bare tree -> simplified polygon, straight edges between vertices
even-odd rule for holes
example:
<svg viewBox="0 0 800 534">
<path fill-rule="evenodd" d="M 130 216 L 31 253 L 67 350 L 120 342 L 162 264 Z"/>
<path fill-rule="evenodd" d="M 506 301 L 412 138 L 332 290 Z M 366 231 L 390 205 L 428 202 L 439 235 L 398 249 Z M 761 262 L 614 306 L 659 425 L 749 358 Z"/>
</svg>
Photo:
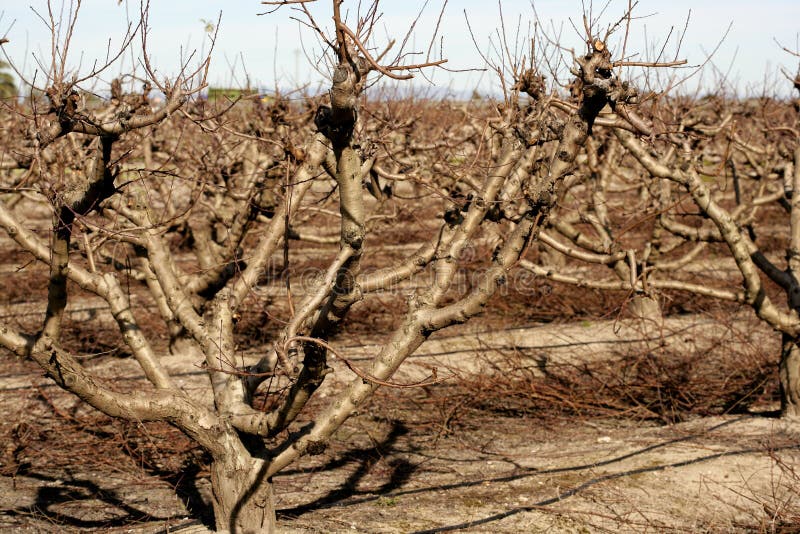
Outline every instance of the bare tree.
<svg viewBox="0 0 800 534">
<path fill-rule="evenodd" d="M 660 300 L 668 292 L 678 291 L 749 306 L 762 321 L 781 334 L 783 350 L 780 359 L 781 411 L 784 416 L 797 417 L 800 386 L 797 343 L 798 321 L 797 249 L 800 245 L 795 191 L 800 183 L 797 112 L 785 103 L 765 96 L 739 102 L 714 94 L 703 99 L 661 98 L 634 130 L 615 124 L 620 114 L 601 117 L 608 130 L 587 146 L 585 182 L 578 180 L 571 192 L 581 217 L 582 232 L 569 226 L 560 216 L 550 222 L 559 237 L 549 236 L 543 239 L 561 253 L 577 261 L 567 268 L 523 259 L 522 267 L 555 281 L 606 290 L 619 290 Z M 621 278 L 607 279 L 585 269 L 585 264 L 627 266 Z M 631 190 L 638 191 L 637 215 L 631 217 L 622 199 Z M 721 274 L 728 264 L 737 275 Z M 782 252 L 785 264 L 775 257 Z M 703 270 L 714 274 L 704 277 Z"/>
<path fill-rule="evenodd" d="M 572 179 L 578 157 L 609 106 L 621 114 L 616 123 L 636 132 L 639 121 L 632 109 L 638 94 L 614 72 L 626 62 L 613 60 L 606 42 L 586 23 L 586 51 L 574 57 L 572 88 L 577 98 L 572 106 L 557 106 L 555 93 L 548 93 L 533 56 L 512 65 L 505 104 L 484 117 L 476 113 L 457 129 L 455 142 L 419 143 L 408 137 L 418 127 L 398 108 L 374 111 L 368 128 L 364 123 L 364 90 L 374 75 L 407 80 L 413 72 L 443 64 L 444 59 L 409 65 L 402 49 L 387 61 L 393 40 L 376 53 L 374 30 L 380 14 L 377 1 L 348 23 L 339 0 L 332 0 L 333 29 L 327 33 L 306 10 L 305 1 L 264 2 L 279 6 L 292 4 L 332 54 L 330 93 L 301 110 L 282 103 L 241 102 L 252 118 L 237 121 L 237 107 L 221 114 L 186 100 L 203 87 L 207 58 L 196 72 L 165 83 L 150 67 L 146 52 L 146 9 L 122 45 L 127 48 L 137 33 L 143 39 L 146 79 L 144 93 L 126 94 L 118 81 L 112 84 L 110 105 L 92 110 L 79 85 L 103 72 L 102 66 L 85 75 L 73 75 L 66 62 L 70 31 L 61 42 L 53 22 L 54 55 L 43 91 L 47 99 L 19 117 L 27 125 L 3 177 L 0 225 L 18 247 L 49 267 L 47 304 L 42 322 L 29 334 L 8 324 L 0 325 L 0 344 L 16 356 L 34 359 L 53 381 L 107 415 L 134 421 L 168 421 L 210 453 L 214 511 L 218 531 L 274 531 L 276 527 L 271 478 L 304 455 L 321 453 L 330 437 L 379 387 L 414 387 L 391 381 L 396 370 L 432 333 L 480 314 L 551 217 L 566 181 Z M 123 342 L 150 383 L 148 390 L 126 391 L 95 373 L 63 342 L 64 314 L 73 292 L 102 298 Z M 393 204 L 390 185 L 411 177 L 445 208 L 415 250 L 376 270 L 361 269 L 369 259 L 370 217 Z M 366 369 L 355 367 L 330 344 L 352 308 L 378 292 L 426 275 L 430 278 L 406 300 L 402 316 Z M 317 279 L 295 306 L 290 285 L 283 302 L 268 303 L 261 292 L 272 258 L 283 253 L 285 268 L 290 238 L 331 242 L 319 233 L 321 213 L 338 221 L 339 237 Z M 257 361 L 244 361 L 237 352 L 237 322 L 253 300 L 288 314 Z M 208 377 L 209 395 L 197 395 L 182 388 L 168 365 L 170 348 L 174 354 L 199 354 Z M 311 409 L 310 401 L 331 371 L 330 357 L 340 357 L 355 375 L 320 409 Z M 453 282 L 468 262 L 464 251 L 482 239 L 492 245 L 468 288 Z M 135 312 L 144 303 L 157 311 L 172 347 L 159 347 Z M 37 235 L 34 213 L 45 205 L 52 215 L 49 243 Z M 166 96 L 165 104 L 153 110 L 146 95 L 155 86 Z M 456 148 L 475 163 L 462 170 L 460 161 L 442 156 Z M 623 254 L 611 253 L 609 263 L 622 272 L 631 266 Z M 327 210 L 334 192 L 338 190 L 338 210 Z M 597 202 L 597 221 L 602 226 L 604 217 Z M 255 400 L 267 397 L 265 410 Z"/>
</svg>

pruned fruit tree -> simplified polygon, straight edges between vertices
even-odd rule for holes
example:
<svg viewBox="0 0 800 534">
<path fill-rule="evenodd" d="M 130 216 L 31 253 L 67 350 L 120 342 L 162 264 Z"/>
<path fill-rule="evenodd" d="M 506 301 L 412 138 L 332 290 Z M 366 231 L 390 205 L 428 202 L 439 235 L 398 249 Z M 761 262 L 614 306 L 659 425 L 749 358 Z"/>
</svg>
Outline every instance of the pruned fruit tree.
<svg viewBox="0 0 800 534">
<path fill-rule="evenodd" d="M 60 21 L 50 17 L 53 55 L 36 77 L 22 81 L 20 100 L 6 99 L 0 111 L 3 140 L 0 156 L 0 223 L 17 279 L 25 278 L 38 305 L 33 317 L 0 321 L 1 357 L 33 359 L 51 380 L 106 415 L 136 422 L 167 422 L 196 442 L 210 457 L 215 523 L 219 532 L 271 532 L 277 530 L 271 478 L 303 456 L 321 453 L 334 432 L 380 388 L 433 386 L 449 377 L 434 369 L 420 382 L 398 379 L 394 373 L 434 333 L 483 313 L 491 298 L 521 270 L 564 283 L 627 291 L 633 315 L 658 326 L 662 291 L 677 290 L 745 303 L 785 338 L 781 374 L 787 415 L 800 411 L 800 287 L 794 275 L 800 264 L 800 157 L 796 114 L 775 110 L 785 127 L 777 138 L 746 137 L 734 127 L 739 113 L 769 119 L 764 108 L 727 110 L 721 100 L 685 102 L 653 90 L 642 93 L 624 78 L 630 68 L 665 71 L 684 61 L 632 62 L 609 39 L 631 24 L 630 11 L 606 28 L 584 15 L 583 50 L 563 49 L 536 29 L 519 58 L 502 51 L 499 61 L 484 58 L 504 89 L 501 101 L 484 103 L 369 97 L 388 79 L 397 84 L 448 65 L 432 43 L 427 57 L 378 36 L 379 5 L 331 0 L 328 20 L 316 20 L 303 0 L 266 2 L 277 17 L 289 9 L 324 50 L 330 85 L 321 95 L 254 97 L 246 91 L 230 100 L 204 98 L 210 55 L 167 80 L 148 60 L 148 3 L 106 62 L 81 71 L 69 62 L 71 31 L 81 13 L 79 1 Z M 369 362 L 352 363 L 336 338 L 347 333 L 350 313 L 390 290 L 404 294 L 393 325 L 378 331 L 383 341 Z M 742 277 L 710 284 L 683 275 L 681 269 L 713 246 L 733 261 Z M 759 213 L 774 205 L 786 211 L 786 268 L 760 247 Z M 74 331 L 101 329 L 114 343 L 114 358 L 99 367 L 76 346 Z M 612 197 L 633 190 L 641 201 L 642 219 L 622 232 Z M 132 388 L 116 380 L 115 367 L 135 361 L 149 386 Z M 83 324 L 70 320 L 68 310 L 77 302 L 94 302 L 98 318 Z M 120 57 L 137 52 L 138 71 L 110 79 Z M 187 388 L 181 374 L 200 369 L 207 375 L 206 389 Z M 335 358 L 340 382 L 333 395 L 315 395 L 332 372 Z M 765 289 L 764 276 L 784 291 L 785 306 Z M 300 257 L 314 268 L 300 276 L 289 259 Z M 566 59 L 569 68 L 558 69 L 556 57 Z"/>
</svg>

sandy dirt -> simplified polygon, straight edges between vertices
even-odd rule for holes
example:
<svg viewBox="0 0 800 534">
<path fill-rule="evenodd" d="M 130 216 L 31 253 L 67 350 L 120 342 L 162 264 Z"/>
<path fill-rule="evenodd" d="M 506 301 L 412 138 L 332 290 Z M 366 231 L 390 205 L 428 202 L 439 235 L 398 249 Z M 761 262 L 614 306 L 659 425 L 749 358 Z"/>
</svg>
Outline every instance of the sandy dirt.
<svg viewBox="0 0 800 534">
<path fill-rule="evenodd" d="M 322 454 L 305 458 L 274 478 L 281 532 L 373 532 L 377 533 L 470 532 L 798 532 L 790 521 L 800 518 L 800 479 L 793 470 L 800 455 L 800 424 L 771 416 L 776 406 L 760 406 L 761 413 L 693 417 L 672 425 L 621 417 L 555 417 L 550 414 L 522 413 L 470 406 L 447 392 L 459 388 L 460 379 L 480 373 L 509 373 L 503 366 L 525 362 L 545 373 L 549 366 L 590 364 L 625 348 L 670 345 L 673 349 L 700 351 L 733 335 L 741 342 L 741 331 L 695 316 L 670 318 L 661 329 L 642 334 L 641 325 L 621 322 L 598 322 L 493 331 L 468 326 L 433 337 L 394 379 L 411 381 L 429 374 L 432 366 L 449 380 L 431 388 L 408 390 L 381 389 L 372 401 L 342 427 Z M 0 405 L 7 416 L 0 425 L 5 440 L 0 479 L 0 530 L 24 532 L 204 532 L 208 514 L 209 475 L 187 460 L 198 451 L 170 457 L 151 452 L 177 438 L 167 430 L 133 430 L 101 417 L 50 384 L 31 363 L 11 361 L 0 377 Z M 167 362 L 187 390 L 203 395 L 205 374 L 186 358 L 172 357 Z M 94 366 L 101 374 L 124 377 L 118 383 L 135 388 L 140 380 L 132 361 L 100 358 Z M 378 348 L 374 339 L 335 340 L 335 345 L 360 365 Z M 352 376 L 339 364 L 319 395 L 321 402 L 338 391 Z M 768 330 L 752 328 L 747 343 L 777 344 Z M 260 351 L 250 351 L 244 358 L 256 358 Z"/>
</svg>

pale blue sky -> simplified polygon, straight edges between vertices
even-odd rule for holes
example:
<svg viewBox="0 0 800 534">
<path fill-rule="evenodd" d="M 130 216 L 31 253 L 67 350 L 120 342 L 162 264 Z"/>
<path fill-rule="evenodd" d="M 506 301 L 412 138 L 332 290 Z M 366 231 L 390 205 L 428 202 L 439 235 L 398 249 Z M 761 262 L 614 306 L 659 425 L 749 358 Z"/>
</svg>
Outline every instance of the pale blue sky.
<svg viewBox="0 0 800 534">
<path fill-rule="evenodd" d="M 217 85 L 243 85 L 246 71 L 254 85 L 274 88 L 276 77 L 281 88 L 311 82 L 315 88 L 321 79 L 302 51 L 303 44 L 317 62 L 321 49 L 316 37 L 306 28 L 301 31 L 297 22 L 289 18 L 300 14 L 286 7 L 270 15 L 256 16 L 267 8 L 252 0 L 151 0 L 149 48 L 154 66 L 164 75 L 176 74 L 182 53 L 207 49 L 208 44 L 201 19 L 216 20 L 221 10 L 222 18 L 209 81 Z M 675 36 L 682 30 L 690 9 L 692 13 L 680 56 L 694 65 L 701 64 L 733 25 L 712 61 L 720 72 L 730 71 L 730 83 L 744 93 L 759 91 L 765 86 L 783 96 L 789 94 L 789 82 L 777 73 L 780 66 L 794 74 L 799 59 L 782 51 L 775 40 L 797 51 L 800 28 L 800 0 L 739 0 L 671 1 L 641 0 L 633 15 L 645 18 L 633 21 L 627 51 L 653 54 L 675 27 L 664 54 L 671 60 L 675 54 Z M 450 0 L 445 10 L 436 47 L 437 59 L 441 44 L 450 69 L 480 68 L 484 65 L 469 35 L 464 14 L 465 10 L 482 51 L 490 50 L 489 37 L 501 26 L 497 1 Z M 130 0 L 118 6 L 117 0 L 84 0 L 69 56 L 71 66 L 85 72 L 95 59 L 104 57 L 108 39 L 117 44 L 125 27 L 126 11 L 132 16 L 138 14 L 138 1 Z M 37 67 L 34 56 L 48 62 L 50 46 L 48 29 L 30 7 L 47 17 L 46 0 L 0 0 L 0 35 L 11 39 L 4 51 L 29 77 Z M 553 35 L 560 27 L 562 44 L 581 52 L 581 41 L 567 19 L 581 27 L 581 0 L 538 0 L 534 4 L 540 19 Z M 380 4 L 384 15 L 378 25 L 374 46 L 384 46 L 390 36 L 401 40 L 425 0 L 385 0 Z M 497 76 L 487 72 L 453 73 L 433 70 L 428 72 L 429 82 L 417 74 L 414 86 L 433 84 L 462 91 L 498 89 Z M 502 5 L 511 47 L 519 20 L 522 35 L 526 34 L 535 11 L 526 0 L 505 0 Z M 427 52 L 428 44 L 443 0 L 428 0 L 428 6 L 405 50 Z M 603 28 L 617 20 L 623 13 L 628 1 L 612 0 L 600 21 Z M 310 5 L 320 25 L 330 29 L 330 0 L 320 0 Z M 120 72 L 127 72 L 132 61 L 129 55 L 102 77 L 108 81 Z M 702 83 L 712 87 L 714 72 L 707 68 Z M 618 39 L 624 35 L 624 27 L 609 44 L 619 52 Z M 696 76 L 683 87 L 692 87 L 700 77 Z M 52 0 L 57 10 L 62 0 Z M 355 9 L 356 1 L 344 3 Z"/>
</svg>

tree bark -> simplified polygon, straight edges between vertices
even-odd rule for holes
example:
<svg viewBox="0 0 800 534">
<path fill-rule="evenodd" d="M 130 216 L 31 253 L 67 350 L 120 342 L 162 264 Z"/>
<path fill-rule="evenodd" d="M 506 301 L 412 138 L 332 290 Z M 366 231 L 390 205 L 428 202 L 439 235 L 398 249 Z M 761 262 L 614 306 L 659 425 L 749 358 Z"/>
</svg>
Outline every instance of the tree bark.
<svg viewBox="0 0 800 534">
<path fill-rule="evenodd" d="M 261 460 L 243 457 L 234 453 L 227 457 L 215 459 L 211 467 L 211 478 L 214 501 L 213 505 L 217 532 L 222 533 L 239 534 L 272 533 L 276 532 L 276 519 L 272 485 L 271 481 L 266 478 L 266 464 Z"/>
<path fill-rule="evenodd" d="M 660 304 L 656 298 L 652 296 L 643 294 L 633 296 L 628 305 L 628 311 L 633 318 L 642 322 L 645 332 L 655 331 L 656 332 L 660 330 L 663 323 L 663 315 Z"/>
<path fill-rule="evenodd" d="M 800 417 L 800 346 L 795 338 L 783 333 L 781 359 L 779 369 L 781 392 L 781 415 L 787 417 L 791 417 L 795 418 Z"/>
</svg>

